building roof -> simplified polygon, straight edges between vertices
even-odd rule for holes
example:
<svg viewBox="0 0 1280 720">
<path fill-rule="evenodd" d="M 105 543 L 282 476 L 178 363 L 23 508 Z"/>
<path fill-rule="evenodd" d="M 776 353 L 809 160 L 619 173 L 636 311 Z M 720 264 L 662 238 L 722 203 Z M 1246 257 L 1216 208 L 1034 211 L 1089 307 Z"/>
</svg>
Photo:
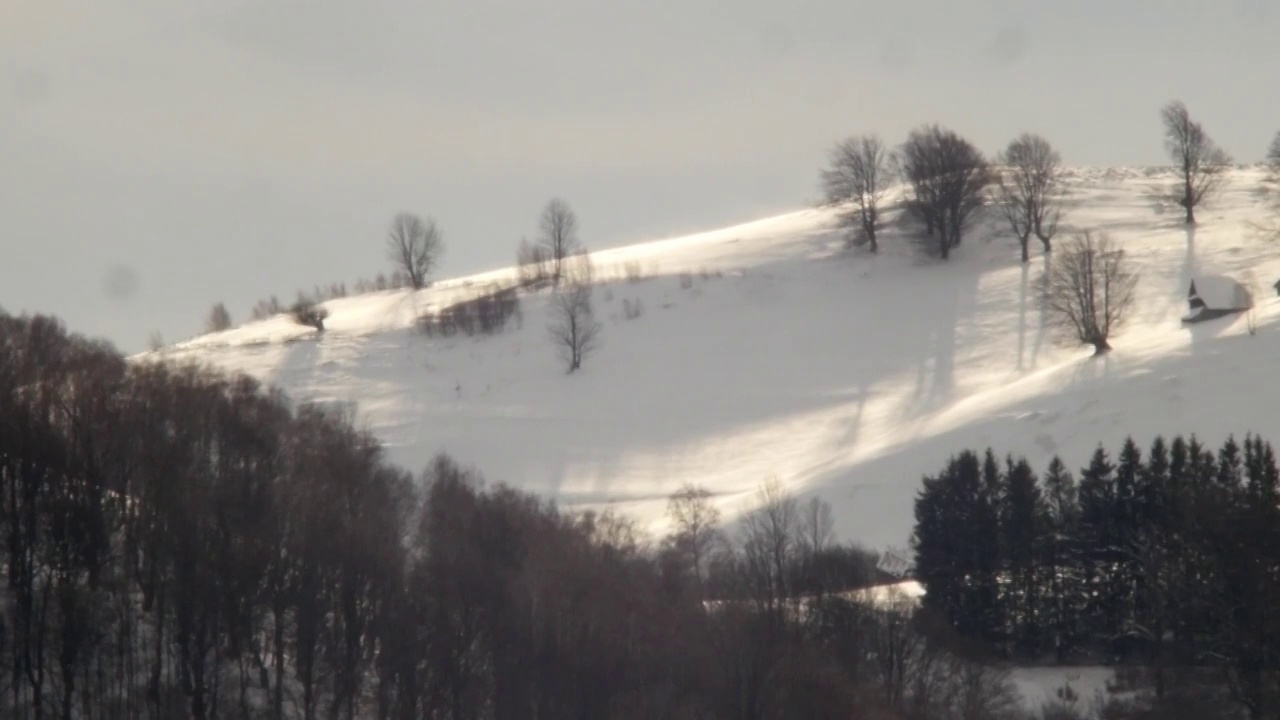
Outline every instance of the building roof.
<svg viewBox="0 0 1280 720">
<path fill-rule="evenodd" d="M 1192 278 L 1189 290 L 1189 298 L 1199 297 L 1208 310 L 1244 310 L 1252 307 L 1252 299 L 1247 289 L 1237 281 L 1227 276 L 1215 275 L 1205 275 Z"/>
</svg>

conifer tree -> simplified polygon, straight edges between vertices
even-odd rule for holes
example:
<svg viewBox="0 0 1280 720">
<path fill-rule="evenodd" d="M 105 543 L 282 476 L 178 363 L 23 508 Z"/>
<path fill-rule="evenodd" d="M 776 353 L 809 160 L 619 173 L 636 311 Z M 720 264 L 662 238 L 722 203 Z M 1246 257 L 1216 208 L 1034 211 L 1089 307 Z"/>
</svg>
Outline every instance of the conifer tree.
<svg viewBox="0 0 1280 720">
<path fill-rule="evenodd" d="M 1082 592 L 1077 571 L 1080 559 L 1078 538 L 1079 522 L 1079 508 L 1074 477 L 1056 455 L 1051 461 L 1043 478 L 1045 513 L 1045 540 L 1042 546 L 1043 571 L 1040 576 L 1044 586 L 1043 609 L 1042 613 L 1048 647 L 1054 651 L 1057 662 L 1065 663 L 1072 647 L 1079 641 L 1076 617 L 1080 609 Z"/>
<path fill-rule="evenodd" d="M 1010 456 L 1007 460 L 1000 506 L 1006 600 L 1002 603 L 1008 614 L 1015 652 L 1022 657 L 1034 657 L 1041 645 L 1040 585 L 1036 570 L 1044 542 L 1046 511 L 1035 473 L 1025 459 L 1015 461 Z"/>
</svg>

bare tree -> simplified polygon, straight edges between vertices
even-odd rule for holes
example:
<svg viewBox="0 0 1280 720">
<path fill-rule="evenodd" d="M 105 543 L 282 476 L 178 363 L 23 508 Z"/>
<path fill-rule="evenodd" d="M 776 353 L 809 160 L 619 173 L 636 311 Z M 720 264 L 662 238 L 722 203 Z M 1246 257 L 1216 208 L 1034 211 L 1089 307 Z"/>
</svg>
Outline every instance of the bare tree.
<svg viewBox="0 0 1280 720">
<path fill-rule="evenodd" d="M 599 347 L 602 325 L 594 316 L 591 299 L 592 291 L 592 276 L 589 258 L 582 254 L 571 267 L 566 267 L 565 282 L 552 297 L 550 304 L 551 321 L 548 328 L 549 336 L 566 363 L 568 372 L 572 373 L 581 368 L 582 360 Z"/>
<path fill-rule="evenodd" d="M 704 580 L 706 567 L 722 537 L 719 527 L 720 515 L 718 508 L 711 502 L 711 493 L 704 488 L 687 484 L 668 498 L 667 514 L 673 525 L 672 540 L 675 550 L 685 557 L 700 588 Z"/>
<path fill-rule="evenodd" d="M 1181 176 L 1181 186 L 1173 193 L 1176 200 L 1185 208 L 1185 224 L 1195 224 L 1194 208 L 1213 195 L 1220 189 L 1224 174 L 1231 162 L 1230 157 L 1212 141 L 1199 123 L 1192 121 L 1185 105 L 1180 101 L 1173 101 L 1164 107 L 1162 111 L 1166 148 Z"/>
<path fill-rule="evenodd" d="M 802 549 L 806 554 L 811 555 L 822 552 L 832 545 L 835 539 L 833 512 L 830 504 L 818 497 L 814 497 L 800 507 L 799 528 L 799 543 Z"/>
<path fill-rule="evenodd" d="M 575 214 L 566 201 L 555 197 L 546 205 L 540 220 L 540 233 L 539 244 L 543 250 L 543 258 L 550 263 L 552 278 L 557 284 L 561 281 L 567 259 L 581 252 L 581 245 L 578 239 L 578 222 Z"/>
<path fill-rule="evenodd" d="M 423 219 L 410 213 L 399 213 L 394 217 L 387 239 L 387 256 L 394 265 L 397 271 L 403 274 L 414 289 L 425 288 L 429 274 L 436 266 L 443 251 L 443 242 L 439 228 L 432 218 Z"/>
<path fill-rule="evenodd" d="M 522 239 L 517 250 L 517 269 L 519 281 L 524 284 L 534 284 L 543 282 L 550 276 L 549 261 L 546 248 L 539 244 L 530 244 L 527 239 Z"/>
<path fill-rule="evenodd" d="M 745 514 L 742 520 L 742 553 L 749 584 L 754 597 L 769 609 L 777 609 L 790 594 L 792 562 L 795 557 L 800 526 L 800 515 L 795 498 L 787 493 L 777 478 L 769 478 L 758 491 L 756 508 Z"/>
<path fill-rule="evenodd" d="M 1280 132 L 1277 132 L 1268 148 L 1264 161 L 1265 165 L 1271 170 L 1272 174 L 1280 178 Z"/>
<path fill-rule="evenodd" d="M 210 333 L 223 331 L 229 329 L 233 323 L 229 312 L 223 303 L 219 302 L 213 306 L 206 321 L 206 332 Z"/>
<path fill-rule="evenodd" d="M 1029 261 L 1028 242 L 1033 233 L 1041 242 L 1046 253 L 1051 252 L 1051 240 L 1057 229 L 1061 213 L 1060 156 L 1047 140 L 1037 135 L 1023 134 L 1012 141 L 998 159 L 999 169 L 996 182 L 1000 206 L 1020 244 L 1022 262 Z"/>
<path fill-rule="evenodd" d="M 947 259 L 952 248 L 959 246 L 965 230 L 984 204 L 986 190 L 992 180 L 989 166 L 978 149 L 954 132 L 933 124 L 912 131 L 896 157 L 901 174 L 912 187 L 908 208 L 926 227 L 927 234 L 937 233 L 941 258 Z"/>
<path fill-rule="evenodd" d="M 1129 271 L 1123 250 L 1113 246 L 1106 236 L 1084 231 L 1074 237 L 1055 253 L 1046 279 L 1048 307 L 1060 325 L 1071 332 L 1081 343 L 1093 345 L 1096 355 L 1110 351 L 1109 337 L 1123 322 L 1132 304 L 1137 275 Z"/>
<path fill-rule="evenodd" d="M 843 223 L 852 229 L 850 244 L 859 241 L 867 242 L 872 253 L 878 252 L 877 231 L 879 223 L 879 204 L 894 175 L 890 155 L 880 137 L 872 135 L 847 138 L 836 145 L 830 153 L 830 166 L 822 171 L 822 185 L 828 203 L 851 204 L 852 209 L 842 215 Z"/>
</svg>

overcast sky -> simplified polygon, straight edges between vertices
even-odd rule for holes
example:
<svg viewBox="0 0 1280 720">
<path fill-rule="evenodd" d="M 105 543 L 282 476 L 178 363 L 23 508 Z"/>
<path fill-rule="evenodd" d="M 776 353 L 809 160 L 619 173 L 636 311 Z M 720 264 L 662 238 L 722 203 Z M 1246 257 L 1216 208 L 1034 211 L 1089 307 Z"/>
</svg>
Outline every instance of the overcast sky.
<svg viewBox="0 0 1280 720">
<path fill-rule="evenodd" d="M 914 125 L 940 121 L 992 153 L 1019 131 L 1038 131 L 1058 146 L 1069 165 L 1163 164 L 1158 110 L 1177 96 L 1238 161 L 1257 161 L 1280 124 L 1280 12 L 1266 0 L 967 0 L 471 0 L 324 2 L 293 0 L 0 0 L 0 308 L 58 314 L 75 330 L 110 339 L 126 352 L 143 349 L 151 331 L 175 341 L 197 333 L 211 304 L 223 299 L 239 321 L 257 298 L 338 280 L 352 281 L 386 268 L 382 242 L 391 215 L 402 209 L 436 217 L 448 243 L 442 273 L 452 275 L 509 264 L 521 235 L 533 235 L 542 204 L 561 195 L 577 210 L 587 247 L 599 248 L 729 224 L 799 207 L 815 198 L 817 170 L 829 145 L 845 134 L 874 131 L 897 144 Z"/>
</svg>

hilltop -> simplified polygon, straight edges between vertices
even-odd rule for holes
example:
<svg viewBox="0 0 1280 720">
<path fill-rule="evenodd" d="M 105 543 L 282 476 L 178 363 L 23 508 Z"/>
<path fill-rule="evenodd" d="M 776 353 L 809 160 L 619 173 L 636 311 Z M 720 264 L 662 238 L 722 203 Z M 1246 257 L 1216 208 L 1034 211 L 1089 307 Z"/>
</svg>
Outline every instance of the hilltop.
<svg viewBox="0 0 1280 720">
<path fill-rule="evenodd" d="M 1102 441 L 1113 447 L 1125 434 L 1144 444 L 1157 434 L 1194 433 L 1211 444 L 1253 430 L 1272 435 L 1273 414 L 1264 394 L 1280 365 L 1279 305 L 1271 286 L 1280 276 L 1280 253 L 1251 230 L 1267 209 L 1260 170 L 1234 170 L 1220 199 L 1199 212 L 1199 226 L 1182 226 L 1181 209 L 1160 195 L 1174 177 L 1165 170 L 1114 168 L 1069 170 L 1065 234 L 1082 227 L 1105 232 L 1124 248 L 1140 275 L 1135 311 L 1107 357 L 1057 342 L 1040 303 L 1044 258 L 1018 263 L 1017 242 L 994 216 L 983 221 L 946 262 L 929 258 L 893 211 L 878 254 L 846 249 L 832 209 L 807 209 L 716 231 L 596 252 L 595 308 L 605 325 L 602 348 L 573 376 L 566 375 L 546 337 L 548 290 L 522 296 L 520 325 L 492 337 L 426 337 L 415 329 L 416 317 L 515 278 L 514 268 L 442 281 L 418 292 L 400 290 L 332 300 L 323 335 L 282 316 L 202 337 L 159 351 L 166 358 L 206 363 L 277 384 L 297 400 L 352 403 L 358 419 L 386 444 L 391 459 L 414 470 L 442 451 L 498 481 L 556 499 L 564 507 L 611 507 L 660 532 L 666 495 L 687 481 L 705 485 L 729 516 L 746 505 L 761 482 L 773 476 L 800 495 L 817 494 L 832 503 L 839 535 L 877 547 L 907 544 L 919 481 L 961 448 L 993 446 L 997 452 L 1024 455 L 1041 469 L 1055 453 L 1077 464 Z M 1196 274 L 1228 274 L 1253 287 L 1258 331 L 1250 336 L 1243 315 L 1183 327 L 1188 280 Z"/>
</svg>

